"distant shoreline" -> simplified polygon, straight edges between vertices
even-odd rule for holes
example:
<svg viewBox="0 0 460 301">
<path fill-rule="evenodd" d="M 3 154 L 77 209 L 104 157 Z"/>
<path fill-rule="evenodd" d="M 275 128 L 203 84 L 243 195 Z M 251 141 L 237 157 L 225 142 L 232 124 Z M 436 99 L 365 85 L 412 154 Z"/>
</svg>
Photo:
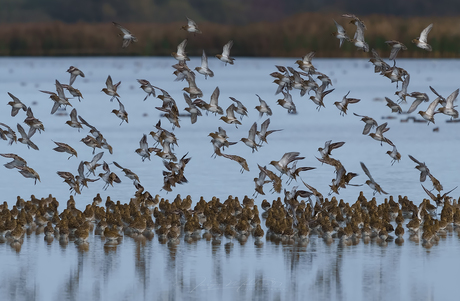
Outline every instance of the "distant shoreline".
<svg viewBox="0 0 460 301">
<path fill-rule="evenodd" d="M 198 25 L 204 34 L 193 35 L 181 29 L 182 23 L 159 24 L 153 23 L 123 23 L 138 39 L 138 43 L 133 43 L 127 48 L 122 48 L 122 38 L 118 36 L 119 30 L 109 22 L 105 23 L 77 23 L 69 24 L 57 21 L 42 23 L 3 23 L 0 27 L 0 56 L 169 56 L 183 39 L 188 38 L 186 50 L 189 56 L 201 56 L 203 48 L 211 56 L 222 52 L 222 46 L 230 40 L 234 40 L 232 56 L 261 57 L 301 57 L 311 51 L 316 51 L 316 57 L 333 58 L 357 57 L 366 58 L 373 55 L 357 50 L 351 42 L 345 42 L 339 49 L 339 40 L 331 35 L 335 30 L 334 19 L 346 29 L 348 36 L 353 37 L 356 26 L 349 23 L 350 19 L 344 18 L 337 14 L 303 13 L 278 22 L 262 22 L 241 26 L 224 25 L 206 22 Z M 372 15 L 362 18 L 368 28 L 364 33 L 366 42 L 384 58 L 389 55 L 390 48 L 384 41 L 397 40 L 407 45 L 408 50 L 399 52 L 398 58 L 460 58 L 460 26 L 455 25 L 459 19 L 454 17 L 418 17 L 408 18 L 379 15 Z M 432 45 L 433 51 L 429 52 L 418 48 L 410 41 L 419 36 L 421 31 L 432 22 L 434 26 L 428 37 L 428 42 Z"/>
</svg>

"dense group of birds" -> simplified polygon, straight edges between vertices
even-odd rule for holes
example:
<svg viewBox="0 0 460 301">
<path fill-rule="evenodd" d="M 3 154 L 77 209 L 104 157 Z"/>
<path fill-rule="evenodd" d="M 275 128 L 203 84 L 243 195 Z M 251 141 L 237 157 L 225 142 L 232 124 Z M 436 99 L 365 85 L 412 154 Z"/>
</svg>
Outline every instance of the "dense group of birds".
<svg viewBox="0 0 460 301">
<path fill-rule="evenodd" d="M 421 185 L 428 197 L 418 206 L 406 197 L 399 196 L 397 202 L 391 197 L 378 205 L 375 198 L 367 200 L 361 192 L 356 202 L 350 204 L 331 195 L 349 186 L 363 186 L 349 182 L 359 174 L 347 171 L 340 161 L 332 156 L 332 152 L 346 143 L 327 140 L 323 147 L 318 148 L 320 162 L 334 167 L 335 173 L 327 197 L 303 180 L 299 174 L 316 168 L 296 165 L 304 158 L 296 151 L 287 152 L 278 161 L 273 160 L 267 165 L 258 165 L 258 177 L 254 177 L 255 191 L 252 197 L 245 196 L 242 202 L 230 195 L 223 203 L 217 196 L 208 202 L 201 198 L 193 208 L 190 195 L 183 199 L 179 195 L 171 202 L 145 190 L 137 174 L 117 163 L 100 162 L 105 151 L 95 154 L 96 148 L 108 150 L 112 155 L 112 147 L 97 128 L 89 123 L 73 108 L 66 123 L 70 127 L 90 132 L 80 141 L 92 149 L 92 160 L 79 162 L 76 175 L 68 171 L 57 171 L 58 175 L 69 185 L 71 194 L 66 209 L 58 213 L 59 202 L 51 196 L 39 199 L 33 196 L 27 202 L 18 196 L 16 204 L 10 210 L 6 201 L 0 208 L 0 237 L 16 244 L 21 242 L 26 231 L 43 232 L 48 241 L 55 237 L 64 242 L 73 237 L 79 243 L 86 243 L 90 233 L 96 224 L 95 234 L 103 235 L 111 245 L 120 240 L 122 235 L 152 237 L 156 232 L 160 240 L 176 242 L 182 234 L 187 241 L 205 237 L 219 243 L 222 236 L 244 242 L 250 235 L 254 236 L 256 244 L 260 244 L 264 233 L 259 216 L 259 207 L 263 209 L 268 238 L 306 243 L 310 235 L 317 234 L 328 240 L 337 237 L 346 244 L 364 238 L 374 238 L 386 242 L 393 231 L 399 242 L 403 241 L 405 218 L 412 239 L 417 240 L 421 237 L 425 245 L 435 241 L 438 233 L 460 226 L 460 207 L 450 194 L 456 187 L 447 192 L 426 164 L 409 155 L 420 172 L 420 182 L 430 179 L 434 188 L 429 189 Z M 179 160 L 174 151 L 178 144 L 174 131 L 181 127 L 180 117 L 186 115 L 194 125 L 204 112 L 221 116 L 220 120 L 237 128 L 248 115 L 248 110 L 242 102 L 230 96 L 232 103 L 225 111 L 219 105 L 220 87 L 215 88 L 208 103 L 202 99 L 203 93 L 196 83 L 196 73 L 187 66 L 186 37 L 171 55 L 178 61 L 173 67 L 176 81 L 187 81 L 188 87 L 183 88 L 186 113 L 180 112 L 176 102 L 166 90 L 153 85 L 146 79 L 137 79 L 146 95 L 144 101 L 151 96 L 161 100 L 162 104 L 156 108 L 171 125 L 172 131 L 165 129 L 160 119 L 150 134 L 155 142 L 149 146 L 147 134 L 143 135 L 135 152 L 144 160 L 149 159 L 152 153 L 161 158 L 164 166 L 162 191 L 171 192 L 177 184 L 187 183 L 185 166 L 191 159 L 186 152 Z M 345 42 L 353 43 L 360 50 L 372 53 L 371 61 L 375 71 L 397 85 L 401 82 L 401 90 L 394 92 L 398 99 L 394 101 L 386 97 L 387 105 L 395 115 L 403 113 L 401 106 L 410 98 L 414 99 L 406 113 L 411 115 L 423 102 L 429 102 L 429 96 L 423 92 L 409 92 L 410 73 L 395 64 L 398 53 L 408 49 L 402 42 L 391 40 L 386 42 L 391 48 L 390 60 L 393 66 L 387 63 L 365 42 L 364 34 L 368 27 L 355 15 L 343 14 L 357 28 L 353 38 L 349 38 L 344 28 L 334 20 L 338 32 L 333 33 L 339 40 L 339 48 Z M 297 110 L 291 93 L 297 89 L 302 97 L 308 94 L 319 110 L 325 107 L 324 99 L 334 90 L 331 79 L 316 69 L 312 62 L 316 52 L 311 52 L 295 62 L 299 69 L 289 66 L 275 66 L 277 70 L 271 74 L 276 85 L 276 93 L 284 96 L 275 103 L 295 115 Z M 104 206 L 99 206 L 102 201 L 99 193 L 83 212 L 76 209 L 72 194 L 78 194 L 91 183 L 103 179 L 103 190 L 122 181 L 110 168 L 109 164 L 116 165 L 135 186 L 134 197 L 124 204 L 107 199 Z M 13 118 L 22 110 L 27 113 L 23 123 L 29 127 L 27 134 L 21 123 L 16 124 L 19 139 L 13 127 L 0 122 L 0 138 L 11 144 L 20 142 L 35 150 L 40 149 L 32 140 L 36 132 L 45 131 L 44 123 L 35 117 L 30 106 L 26 105 L 18 98 L 8 91 Z M 267 145 L 268 136 L 283 129 L 269 129 L 272 112 L 269 104 L 256 94 L 261 104 L 255 107 L 260 117 L 267 116 L 259 128 L 254 121 L 247 135 L 239 140 L 254 152 Z M 80 101 L 84 95 L 73 85 L 78 77 L 85 77 L 84 73 L 72 65 L 67 71 L 70 75 L 69 83 L 65 85 L 55 80 L 56 92 L 39 90 L 53 99 L 51 114 L 72 105 L 64 90 Z M 459 88 L 445 98 L 430 86 L 431 90 L 436 96 L 425 111 L 417 112 L 423 119 L 412 119 L 435 124 L 435 114 L 445 114 L 455 121 L 459 116 L 454 104 L 459 92 Z M 391 147 L 387 152 L 393 164 L 402 160 L 394 142 L 383 135 L 389 130 L 387 122 L 379 125 L 374 118 L 354 113 L 364 124 L 363 134 Z M 245 158 L 227 152 L 236 142 L 230 141 L 224 128 L 219 126 L 217 131 L 209 133 L 214 157 L 229 159 L 239 163 L 241 173 L 251 170 Z M 1 156 L 13 160 L 3 165 L 8 169 L 16 169 L 25 177 L 40 181 L 39 173 L 27 164 L 26 160 L 15 154 L 2 151 Z M 114 83 L 110 74 L 102 91 L 118 103 L 119 108 L 112 111 L 123 123 L 128 123 L 128 114 L 116 90 L 122 82 Z M 434 24 L 430 24 L 412 41 L 418 47 L 429 52 L 428 35 Z M 360 99 L 348 97 L 350 91 L 334 104 L 342 115 L 347 114 L 349 104 L 359 103 Z M 254 197 L 265 194 L 264 185 L 269 185 L 272 193 L 284 193 L 284 198 L 278 197 L 270 203 L 265 198 L 260 205 L 254 204 Z M 368 178 L 365 183 L 376 193 L 388 194 L 374 179 L 365 164 L 360 162 L 362 169 Z M 216 57 L 226 65 L 233 65 L 236 60 L 229 55 L 234 42 L 230 40 Z M 112 22 L 121 32 L 123 49 L 138 40 L 129 30 L 117 23 Z M 193 70 L 206 78 L 215 76 L 209 68 L 207 55 L 203 49 L 200 66 Z M 66 143 L 54 141 L 56 150 L 77 157 L 75 149 Z M 202 33 L 195 22 L 187 17 L 189 23 L 181 28 L 194 35 Z M 283 187 L 283 177 L 287 178 L 286 183 L 302 182 L 305 189 Z M 96 171 L 101 165 L 103 170 L 96 178 Z"/>
</svg>

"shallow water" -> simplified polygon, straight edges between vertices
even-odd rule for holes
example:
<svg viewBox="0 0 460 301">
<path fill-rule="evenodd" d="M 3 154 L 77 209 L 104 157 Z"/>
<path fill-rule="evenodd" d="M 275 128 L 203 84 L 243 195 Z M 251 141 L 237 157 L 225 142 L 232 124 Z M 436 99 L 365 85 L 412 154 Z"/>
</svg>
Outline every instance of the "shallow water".
<svg viewBox="0 0 460 301">
<path fill-rule="evenodd" d="M 55 196 L 64 208 L 70 191 L 55 171 L 69 171 L 75 174 L 80 161 L 92 159 L 91 149 L 79 141 L 89 133 L 86 127 L 79 132 L 65 124 L 68 116 L 49 115 L 53 103 L 41 90 L 55 91 L 54 81 L 68 82 L 67 68 L 73 65 L 85 72 L 86 78 L 78 78 L 74 84 L 83 94 L 83 101 L 71 100 L 79 115 L 100 130 L 115 150 L 112 156 L 106 151 L 102 159 L 109 163 L 115 161 L 137 173 L 143 186 L 152 193 L 171 200 L 178 194 L 190 195 L 196 203 L 201 195 L 205 198 L 252 195 L 254 191 L 253 178 L 258 176 L 257 164 L 266 165 L 272 160 L 279 160 L 285 152 L 298 151 L 306 158 L 297 165 L 317 167 L 301 174 L 302 179 L 326 195 L 331 181 L 335 176 L 333 167 L 320 164 L 315 158 L 326 140 L 345 141 L 345 146 L 333 151 L 333 157 L 339 159 L 347 170 L 360 174 L 351 183 L 362 185 L 367 179 L 358 162 L 364 162 L 377 182 L 391 195 L 406 195 L 417 205 L 427 196 L 419 183 L 419 174 L 408 154 L 426 163 L 447 191 L 459 184 L 457 152 L 459 138 L 458 123 L 445 123 L 449 118 L 440 114 L 435 116 L 436 124 L 399 122 L 408 115 L 392 115 L 382 99 L 386 96 L 396 101 L 396 85 L 374 72 L 368 60 L 314 59 L 315 68 L 331 77 L 335 90 L 325 98 L 325 107 L 319 111 L 308 97 L 300 97 L 298 91 L 291 92 L 299 114 L 289 114 L 275 102 L 282 96 L 274 94 L 276 87 L 269 74 L 276 71 L 275 65 L 294 66 L 294 59 L 266 59 L 238 58 L 234 66 L 225 66 L 216 60 L 209 61 L 216 76 L 207 80 L 197 74 L 197 83 L 204 93 L 203 100 L 207 101 L 217 85 L 220 89 L 219 105 L 225 110 L 231 103 L 229 95 L 242 101 L 250 111 L 238 129 L 219 120 L 219 116 L 205 114 L 192 126 L 188 117 L 181 117 L 181 127 L 174 130 L 180 145 L 174 149 L 178 159 L 186 154 L 193 158 L 184 170 L 189 183 L 176 186 L 170 194 L 161 190 L 163 183 L 161 159 L 155 156 L 145 162 L 134 152 L 143 134 L 148 134 L 161 117 L 155 106 L 161 106 L 161 100 L 150 97 L 144 102 L 145 94 L 135 79 L 144 78 L 172 94 L 181 112 L 185 107 L 181 89 L 187 86 L 186 82 L 175 82 L 171 65 L 175 63 L 173 58 L 0 58 L 0 89 L 4 96 L 4 108 L 0 112 L 0 121 L 16 129 L 26 116 L 21 110 L 15 118 L 10 116 L 8 91 L 22 100 L 45 125 L 45 132 L 35 134 L 31 139 L 41 150 L 33 150 L 20 143 L 11 146 L 0 140 L 0 153 L 16 153 L 41 175 L 37 186 L 14 170 L 0 168 L 1 201 L 7 201 L 11 208 L 18 194 L 26 199 L 32 194 L 38 197 Z M 15 300 L 110 299 L 143 300 L 218 299 L 303 300 L 307 298 L 337 300 L 375 300 L 396 298 L 402 300 L 444 300 L 455 292 L 454 272 L 460 265 L 457 256 L 460 244 L 456 232 L 450 232 L 429 250 L 408 239 L 400 246 L 391 241 L 386 244 L 360 242 L 354 246 L 342 246 L 336 241 L 329 245 L 314 236 L 306 247 L 265 241 L 262 247 L 256 247 L 251 237 L 244 245 L 234 240 L 232 247 L 225 238 L 219 246 L 203 239 L 190 244 L 182 241 L 176 246 L 160 243 L 156 236 L 152 240 L 135 241 L 127 236 L 117 248 L 107 248 L 97 235 L 90 237 L 88 250 L 81 250 L 71 241 L 65 247 L 57 241 L 47 244 L 41 235 L 29 234 L 18 252 L 6 242 L 0 244 L 0 298 Z M 211 158 L 213 150 L 208 135 L 220 126 L 227 130 L 229 141 L 237 141 L 246 136 L 253 122 L 262 123 L 267 117 L 260 118 L 254 107 L 259 103 L 256 93 L 266 100 L 273 110 L 270 129 L 284 129 L 269 136 L 267 144 L 254 153 L 241 142 L 224 151 L 246 158 L 250 171 L 241 174 L 238 163 L 221 157 Z M 396 62 L 411 74 L 410 91 L 426 92 L 432 100 L 436 96 L 428 89 L 429 84 L 445 97 L 459 87 L 455 79 L 460 69 L 460 60 L 403 60 Z M 104 191 L 102 181 L 94 182 L 75 197 L 77 208 L 83 209 L 96 194 L 125 202 L 135 193 L 135 187 L 113 164 L 109 166 L 123 181 Z M 385 153 L 392 148 L 361 134 L 365 124 L 351 112 L 372 117 L 379 122 L 388 122 L 390 129 L 386 134 L 402 155 L 401 161 L 391 165 L 391 158 Z M 120 121 L 111 111 L 119 106 L 101 91 L 109 73 L 115 82 L 121 81 L 120 98 L 129 114 L 129 123 L 120 125 Z M 361 189 L 369 199 L 374 195 L 368 186 L 348 186 L 337 197 L 354 203 Z M 350 97 L 362 99 L 359 103 L 350 105 L 348 115 L 342 117 L 332 102 L 340 100 L 350 90 Z M 77 150 L 78 158 L 55 152 L 53 140 L 67 143 Z M 264 198 L 270 201 L 284 195 L 270 194 L 266 185 Z M 192 58 L 190 67 L 199 65 L 199 58 Z M 162 126 L 171 131 L 171 125 L 163 118 Z M 298 182 L 284 187 L 288 190 L 296 184 L 302 190 L 303 184 Z M 257 196 L 255 204 L 260 204 L 264 196 Z M 382 202 L 385 196 L 376 195 L 377 201 Z M 1 164 L 11 161 L 1 156 Z M 397 117 L 383 121 L 381 116 Z M 419 108 L 424 111 L 428 105 L 424 103 Z M 432 189 L 428 180 L 423 186 Z M 452 194 L 455 198 L 459 193 L 456 189 Z M 149 135 L 149 146 L 154 142 Z"/>
</svg>

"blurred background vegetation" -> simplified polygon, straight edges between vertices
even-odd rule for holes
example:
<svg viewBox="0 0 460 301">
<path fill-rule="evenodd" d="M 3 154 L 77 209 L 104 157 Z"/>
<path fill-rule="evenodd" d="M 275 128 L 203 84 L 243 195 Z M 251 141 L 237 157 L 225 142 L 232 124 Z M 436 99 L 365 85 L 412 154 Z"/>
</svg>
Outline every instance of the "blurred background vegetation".
<svg viewBox="0 0 460 301">
<path fill-rule="evenodd" d="M 458 57 L 460 46 L 460 25 L 457 17 L 460 13 L 460 2 L 443 0 L 385 0 L 198 0 L 38 0 L 0 0 L 0 55 L 6 56 L 23 55 L 169 55 L 185 37 L 189 38 L 188 55 L 200 55 L 203 48 L 212 55 L 221 52 L 224 44 L 232 38 L 235 43 L 232 56 L 275 56 L 300 57 L 311 51 L 317 51 L 316 57 L 343 57 L 370 56 L 359 51 L 350 43 L 346 43 L 339 49 L 337 39 L 330 34 L 336 30 L 333 19 L 344 26 L 352 38 L 356 27 L 340 15 L 352 12 L 365 21 L 368 29 L 365 33 L 365 40 L 383 56 L 390 52 L 384 41 L 397 39 L 409 47 L 409 51 L 401 52 L 397 57 Z M 418 36 L 429 23 L 435 24 L 428 38 L 434 50 L 430 53 L 417 49 L 410 41 Z M 140 41 L 122 50 L 118 29 L 112 25 L 112 21 L 120 23 L 128 28 Z M 191 35 L 180 29 L 186 22 L 186 16 L 195 20 L 202 31 L 202 35 Z"/>
</svg>

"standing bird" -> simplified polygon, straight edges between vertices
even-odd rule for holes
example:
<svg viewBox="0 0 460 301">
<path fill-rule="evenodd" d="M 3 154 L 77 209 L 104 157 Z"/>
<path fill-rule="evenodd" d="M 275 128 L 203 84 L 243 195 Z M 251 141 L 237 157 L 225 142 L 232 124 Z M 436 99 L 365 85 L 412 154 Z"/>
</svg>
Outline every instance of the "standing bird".
<svg viewBox="0 0 460 301">
<path fill-rule="evenodd" d="M 373 196 L 374 195 L 378 192 L 380 194 L 389 194 L 383 190 L 380 186 L 380 185 L 376 183 L 374 179 L 372 177 L 369 171 L 363 162 L 360 162 L 362 168 L 366 175 L 368 176 L 369 180 L 365 180 L 367 181 L 365 182 L 368 186 L 374 190 Z"/>
<path fill-rule="evenodd" d="M 234 64 L 234 58 L 230 57 L 230 51 L 233 45 L 233 40 L 230 40 L 228 43 L 223 46 L 223 50 L 222 54 L 217 54 L 216 57 L 220 60 L 224 62 L 225 62 L 225 66 L 228 63 L 232 65 Z"/>
<path fill-rule="evenodd" d="M 9 102 L 8 101 L 8 105 L 11 105 L 12 109 L 11 114 L 12 117 L 16 116 L 20 109 L 21 109 L 24 111 L 28 110 L 27 109 L 27 107 L 16 97 L 10 93 L 8 91 L 8 95 L 14 100 Z"/>
<path fill-rule="evenodd" d="M 417 47 L 428 51 L 432 51 L 432 49 L 431 45 L 429 45 L 427 41 L 427 37 L 429 33 L 433 27 L 433 25 L 432 23 L 429 25 L 421 32 L 420 37 L 417 38 L 412 40 L 412 43 L 415 43 Z"/>
<path fill-rule="evenodd" d="M 197 32 L 198 34 L 202 34 L 203 33 L 199 30 L 197 25 L 196 22 L 191 19 L 187 17 L 188 23 L 187 25 L 182 26 L 182 29 L 186 30 L 187 32 L 194 33 L 196 36 Z"/>
<path fill-rule="evenodd" d="M 70 66 L 68 70 L 66 72 L 70 73 L 70 77 L 69 86 L 73 86 L 72 85 L 77 77 L 78 76 L 85 77 L 84 73 L 80 70 L 77 68 L 73 66 Z"/>
<path fill-rule="evenodd" d="M 203 51 L 203 52 L 201 60 L 201 65 L 200 67 L 196 67 L 195 70 L 199 73 L 205 76 L 205 78 L 206 80 L 209 75 L 209 77 L 213 77 L 214 75 L 213 71 L 209 69 L 208 65 L 208 61 L 207 56 L 204 50 Z"/>
<path fill-rule="evenodd" d="M 112 22 L 114 26 L 115 25 L 122 33 L 118 35 L 121 36 L 122 36 L 123 40 L 122 48 L 125 48 L 129 46 L 131 42 L 136 42 L 138 41 L 136 37 L 134 35 L 133 36 L 129 30 L 119 24 L 115 22 Z"/>
</svg>

